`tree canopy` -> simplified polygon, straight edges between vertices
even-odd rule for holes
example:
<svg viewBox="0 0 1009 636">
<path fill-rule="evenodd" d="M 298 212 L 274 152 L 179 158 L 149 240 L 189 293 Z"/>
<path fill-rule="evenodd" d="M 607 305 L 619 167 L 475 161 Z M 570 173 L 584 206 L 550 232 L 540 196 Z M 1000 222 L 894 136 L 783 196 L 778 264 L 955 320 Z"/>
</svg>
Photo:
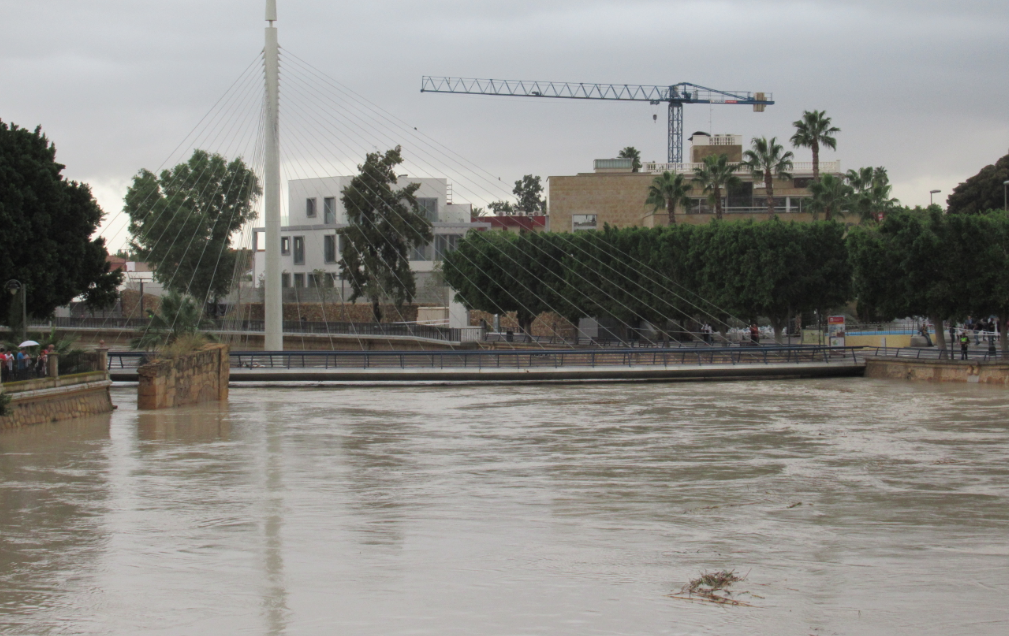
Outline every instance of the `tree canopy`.
<svg viewBox="0 0 1009 636">
<path fill-rule="evenodd" d="M 851 294 L 851 272 L 844 240 L 844 226 L 835 222 L 793 223 L 776 220 L 769 222 L 715 222 L 701 226 L 683 224 L 657 228 L 606 228 L 596 232 L 515 234 L 492 232 L 470 232 L 444 263 L 445 280 L 457 291 L 457 299 L 468 307 L 494 313 L 518 312 L 524 330 L 538 313 L 551 310 L 575 321 L 582 316 L 611 317 L 635 329 L 648 322 L 662 330 L 671 322 L 675 330 L 684 331 L 689 321 L 718 322 L 733 316 L 745 320 L 768 316 L 779 335 L 790 316 L 816 309 L 824 310 L 843 305 Z"/>
<path fill-rule="evenodd" d="M 1009 284 L 1005 280 L 1004 272 L 1009 265 L 1009 215 L 1001 211 L 980 215 L 944 215 L 938 205 L 926 209 L 906 210 L 889 213 L 879 227 L 854 227 L 848 241 L 854 273 L 854 290 L 861 311 L 884 320 L 908 316 L 928 316 L 936 327 L 938 344 L 944 350 L 943 320 L 961 320 L 969 315 L 997 314 L 1005 326 L 1009 316 Z"/>
<path fill-rule="evenodd" d="M 341 277 L 349 282 L 351 289 L 351 302 L 363 297 L 371 302 L 375 323 L 382 320 L 381 301 L 385 297 L 399 307 L 412 301 L 416 294 L 416 281 L 409 264 L 410 251 L 428 245 L 433 239 L 432 224 L 424 215 L 415 195 L 421 184 L 413 183 L 397 190 L 395 167 L 404 161 L 398 146 L 385 152 L 367 153 L 364 164 L 358 165 L 359 173 L 342 192 L 342 199 L 350 223 L 336 232 L 344 239 L 339 264 Z"/>
<path fill-rule="evenodd" d="M 68 180 L 61 174 L 65 166 L 56 162 L 56 148 L 38 127 L 33 131 L 0 121 L 0 285 L 13 278 L 27 285 L 27 314 L 37 317 L 47 317 L 57 308 L 81 295 L 91 308 L 105 307 L 114 304 L 122 273 L 110 271 L 104 238 L 92 238 L 104 215 L 86 184 Z M 0 292 L 0 321 L 20 324 L 20 299 Z"/>
<path fill-rule="evenodd" d="M 141 258 L 155 265 L 154 277 L 169 290 L 193 296 L 201 304 L 216 300 L 230 291 L 240 254 L 231 247 L 231 238 L 242 226 L 256 218 L 255 201 L 262 192 L 257 178 L 240 157 L 229 161 L 220 155 L 196 149 L 189 160 L 157 175 L 143 168 L 135 177 L 125 197 L 125 210 L 130 216 L 131 249 Z"/>
<path fill-rule="evenodd" d="M 947 199 L 948 213 L 976 214 L 992 210 L 1005 208 L 1005 181 L 1009 180 L 1009 154 L 997 160 L 993 165 L 984 166 L 978 173 L 955 187 Z"/>
</svg>

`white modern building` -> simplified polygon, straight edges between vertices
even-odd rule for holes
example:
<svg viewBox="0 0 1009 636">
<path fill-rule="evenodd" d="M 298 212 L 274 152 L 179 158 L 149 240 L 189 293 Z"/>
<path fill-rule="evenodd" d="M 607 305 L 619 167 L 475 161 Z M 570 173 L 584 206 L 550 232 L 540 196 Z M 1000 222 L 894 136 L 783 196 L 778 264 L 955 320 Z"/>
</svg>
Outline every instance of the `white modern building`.
<svg viewBox="0 0 1009 636">
<path fill-rule="evenodd" d="M 335 231 L 349 225 L 341 194 L 354 178 L 347 175 L 289 181 L 288 224 L 281 227 L 281 252 L 282 284 L 285 302 L 313 298 L 313 290 L 330 289 L 343 298 L 350 294 L 345 284 L 339 277 L 340 241 Z M 450 183 L 444 178 L 413 178 L 402 176 L 395 186 L 400 187 L 415 183 L 421 185 L 415 195 L 433 226 L 434 242 L 411 253 L 411 268 L 415 273 L 418 294 L 416 302 L 450 305 L 452 294 L 434 273 L 443 254 L 453 250 L 469 229 L 489 229 L 490 224 L 471 222 L 471 204 L 452 204 Z M 265 277 L 265 227 L 257 227 L 253 232 L 254 266 L 253 279 L 258 286 Z M 453 327 L 462 320 L 457 307 L 453 307 L 452 316 Z"/>
</svg>

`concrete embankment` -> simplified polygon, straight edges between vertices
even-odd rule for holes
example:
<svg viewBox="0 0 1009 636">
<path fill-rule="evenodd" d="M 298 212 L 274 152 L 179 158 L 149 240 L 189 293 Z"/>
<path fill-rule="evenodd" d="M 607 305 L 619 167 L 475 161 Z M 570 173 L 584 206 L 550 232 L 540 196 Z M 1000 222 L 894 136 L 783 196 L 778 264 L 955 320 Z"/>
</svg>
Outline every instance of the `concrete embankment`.
<svg viewBox="0 0 1009 636">
<path fill-rule="evenodd" d="M 975 383 L 1009 387 L 1009 362 L 1000 361 L 994 362 L 949 360 L 945 361 L 933 360 L 904 359 L 881 357 L 871 357 L 866 359 L 865 377 L 880 379 L 894 379 L 920 381 Z"/>
<path fill-rule="evenodd" d="M 100 371 L 50 378 L 42 378 L 3 385 L 4 393 L 10 396 L 11 402 L 7 407 L 8 415 L 0 417 L 0 430 L 10 429 L 37 424 L 60 421 L 111 412 L 113 408 L 109 390 L 112 383 L 105 372 Z"/>
</svg>

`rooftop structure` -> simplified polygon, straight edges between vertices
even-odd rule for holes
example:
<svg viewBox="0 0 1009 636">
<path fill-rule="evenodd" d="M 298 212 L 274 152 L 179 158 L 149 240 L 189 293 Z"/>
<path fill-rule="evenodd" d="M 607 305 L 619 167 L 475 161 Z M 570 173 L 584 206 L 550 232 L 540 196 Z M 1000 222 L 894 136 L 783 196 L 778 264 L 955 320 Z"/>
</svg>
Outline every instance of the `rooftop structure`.
<svg viewBox="0 0 1009 636">
<path fill-rule="evenodd" d="M 671 220 L 667 212 L 645 204 L 649 187 L 655 176 L 666 171 L 692 177 L 707 156 L 726 154 L 730 162 L 741 163 L 743 152 L 741 135 L 724 134 L 712 135 L 697 131 L 691 136 L 690 163 L 643 162 L 640 172 L 633 172 L 631 158 L 595 159 L 593 172 L 567 176 L 551 176 L 548 180 L 549 226 L 552 231 L 575 231 L 600 229 L 606 224 L 618 227 L 667 225 Z M 807 211 L 811 194 L 808 188 L 813 178 L 813 162 L 793 162 L 792 179 L 774 181 L 775 214 L 788 215 L 795 220 L 809 220 L 813 216 Z M 734 172 L 742 184 L 723 195 L 723 212 L 733 218 L 751 218 L 759 220 L 768 218 L 766 189 L 763 180 L 754 181 L 748 169 L 741 167 Z M 701 189 L 695 185 L 689 194 L 691 205 L 686 209 L 678 209 L 673 222 L 705 223 L 715 216 L 713 207 Z M 842 175 L 840 161 L 820 161 L 820 173 Z"/>
</svg>

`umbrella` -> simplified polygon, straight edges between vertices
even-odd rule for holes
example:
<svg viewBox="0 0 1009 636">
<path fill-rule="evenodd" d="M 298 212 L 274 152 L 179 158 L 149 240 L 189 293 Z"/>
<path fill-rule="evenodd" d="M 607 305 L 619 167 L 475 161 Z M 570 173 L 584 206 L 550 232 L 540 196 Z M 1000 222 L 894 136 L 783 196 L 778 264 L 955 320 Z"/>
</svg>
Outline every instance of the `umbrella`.
<svg viewBox="0 0 1009 636">
<path fill-rule="evenodd" d="M 39 346 L 39 343 L 36 342 L 31 340 L 26 340 L 19 345 L 18 344 L 19 348 L 31 347 L 35 346 Z"/>
</svg>

